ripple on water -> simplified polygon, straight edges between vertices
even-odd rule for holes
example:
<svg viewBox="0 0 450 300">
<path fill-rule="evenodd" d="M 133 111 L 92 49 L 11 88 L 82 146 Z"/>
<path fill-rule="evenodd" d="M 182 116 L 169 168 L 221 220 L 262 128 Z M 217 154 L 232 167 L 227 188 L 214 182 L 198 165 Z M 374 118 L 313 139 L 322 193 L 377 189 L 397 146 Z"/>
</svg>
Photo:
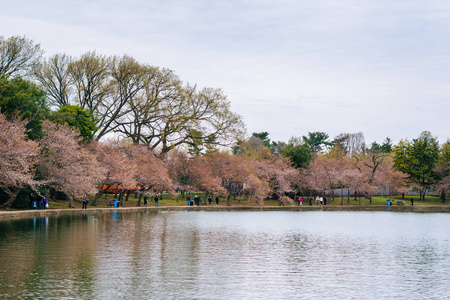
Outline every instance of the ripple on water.
<svg viewBox="0 0 450 300">
<path fill-rule="evenodd" d="M 0 247 L 0 298 L 118 299 L 348 299 L 445 299 L 448 295 L 450 260 L 448 255 L 450 248 L 447 232 L 450 222 L 447 214 L 435 214 L 344 212 L 170 212 L 139 214 L 106 214 L 88 218 L 50 218 L 44 221 L 24 222 L 17 226 L 5 226 Z"/>
</svg>

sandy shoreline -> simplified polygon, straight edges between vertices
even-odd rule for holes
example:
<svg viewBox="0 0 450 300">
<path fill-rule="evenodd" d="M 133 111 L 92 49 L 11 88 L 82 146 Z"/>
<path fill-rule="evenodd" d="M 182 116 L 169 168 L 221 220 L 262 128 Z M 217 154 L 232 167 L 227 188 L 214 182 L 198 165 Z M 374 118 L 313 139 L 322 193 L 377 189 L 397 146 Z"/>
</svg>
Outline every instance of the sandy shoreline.
<svg viewBox="0 0 450 300">
<path fill-rule="evenodd" d="M 202 206 L 198 207 L 180 206 L 140 207 L 110 208 L 89 208 L 85 210 L 81 209 L 58 209 L 34 210 L 0 211 L 0 219 L 11 218 L 41 217 L 55 215 L 86 214 L 121 212 L 154 211 L 387 211 L 388 207 L 384 205 L 362 206 L 356 205 L 336 206 L 338 205 L 326 206 L 239 206 Z M 396 212 L 450 212 L 450 206 L 445 205 L 422 205 L 413 207 L 406 205 L 404 206 L 391 206 L 389 211 Z"/>
</svg>

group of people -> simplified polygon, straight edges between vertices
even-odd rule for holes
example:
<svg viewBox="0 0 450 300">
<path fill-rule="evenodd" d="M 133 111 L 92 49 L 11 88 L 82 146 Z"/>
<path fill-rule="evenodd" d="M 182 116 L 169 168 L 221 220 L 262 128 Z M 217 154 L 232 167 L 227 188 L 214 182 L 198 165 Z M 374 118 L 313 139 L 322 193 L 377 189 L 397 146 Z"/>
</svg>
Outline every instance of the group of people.
<svg viewBox="0 0 450 300">
<path fill-rule="evenodd" d="M 196 195 L 192 201 L 189 195 L 187 198 L 187 205 L 190 206 L 194 206 L 194 203 L 196 206 L 200 206 L 201 202 L 201 200 L 200 196 Z M 212 197 L 210 196 L 208 196 L 207 200 L 210 207 L 212 202 Z M 215 200 L 216 204 L 217 207 L 219 203 L 219 197 L 216 196 Z"/>
<path fill-rule="evenodd" d="M 34 198 L 33 193 L 30 193 L 29 197 L 30 205 L 31 209 L 35 209 L 39 210 L 43 209 L 44 211 L 47 207 L 48 209 L 48 200 L 38 192 L 36 196 Z"/>
<path fill-rule="evenodd" d="M 317 196 L 315 200 L 317 206 L 318 204 L 327 206 L 327 198 L 325 197 L 321 197 Z M 299 200 L 299 204 L 297 205 L 301 206 L 303 205 L 303 201 L 304 201 L 302 197 L 300 195 L 298 202 Z M 309 206 L 312 206 L 313 199 L 310 197 L 308 198 Z"/>
<path fill-rule="evenodd" d="M 159 205 L 159 198 L 157 195 L 154 197 L 154 201 L 155 207 L 158 207 Z M 144 206 L 147 207 L 148 203 L 148 197 L 146 196 L 144 196 Z"/>
</svg>

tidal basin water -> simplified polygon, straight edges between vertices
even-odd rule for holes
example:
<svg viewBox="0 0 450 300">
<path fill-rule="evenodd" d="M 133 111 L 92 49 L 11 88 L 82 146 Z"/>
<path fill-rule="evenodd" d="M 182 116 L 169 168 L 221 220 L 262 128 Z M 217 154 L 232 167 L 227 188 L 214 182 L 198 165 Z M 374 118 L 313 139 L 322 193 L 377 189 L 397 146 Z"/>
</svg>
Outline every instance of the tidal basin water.
<svg viewBox="0 0 450 300">
<path fill-rule="evenodd" d="M 440 213 L 342 212 L 258 211 L 158 211 L 160 212 L 107 213 L 13 220 L 0 220 L 0 299 L 251 299 L 450 299 L 450 214 Z"/>
</svg>

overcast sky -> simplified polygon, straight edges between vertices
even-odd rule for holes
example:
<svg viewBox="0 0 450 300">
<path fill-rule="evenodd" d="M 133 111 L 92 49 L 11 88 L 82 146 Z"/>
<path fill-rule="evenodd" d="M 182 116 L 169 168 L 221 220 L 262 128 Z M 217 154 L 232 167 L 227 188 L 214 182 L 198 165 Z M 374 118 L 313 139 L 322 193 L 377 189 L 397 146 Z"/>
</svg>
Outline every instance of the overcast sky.
<svg viewBox="0 0 450 300">
<path fill-rule="evenodd" d="M 387 136 L 394 140 L 417 138 L 422 131 L 429 131 L 443 143 L 450 137 L 450 1 L 426 0 L 369 0 L 325 1 L 279 0 L 275 1 L 255 0 L 214 1 L 200 0 L 138 0 L 116 1 L 82 0 L 76 1 L 54 0 L 17 0 L 2 2 L 0 13 L 0 35 L 7 37 L 14 35 L 24 35 L 40 44 L 48 57 L 58 52 L 78 56 L 90 50 L 109 55 L 129 54 L 141 62 L 174 70 L 184 81 L 204 87 L 222 88 L 231 102 L 233 110 L 243 116 L 248 133 L 268 131 L 272 140 L 287 141 L 292 135 L 301 136 L 314 131 L 325 131 L 332 138 L 341 133 L 363 132 L 368 144 L 374 141 L 382 142 Z"/>
</svg>

